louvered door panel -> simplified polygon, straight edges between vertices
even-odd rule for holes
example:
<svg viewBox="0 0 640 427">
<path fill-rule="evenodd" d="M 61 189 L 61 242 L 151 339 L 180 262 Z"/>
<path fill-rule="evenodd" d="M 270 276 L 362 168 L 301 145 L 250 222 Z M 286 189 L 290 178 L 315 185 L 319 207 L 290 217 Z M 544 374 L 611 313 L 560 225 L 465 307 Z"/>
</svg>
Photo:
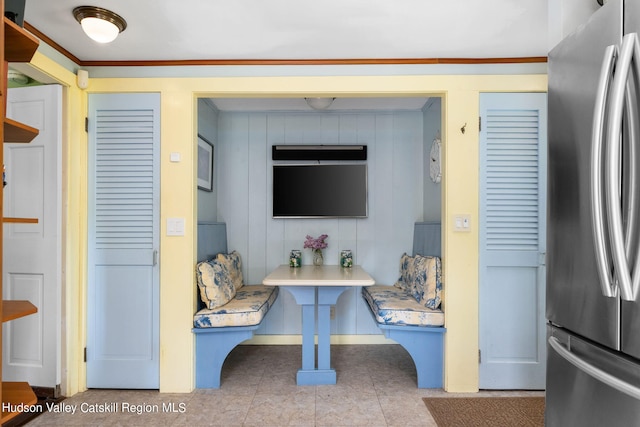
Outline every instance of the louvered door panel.
<svg viewBox="0 0 640 427">
<path fill-rule="evenodd" d="M 485 118 L 486 134 L 486 178 L 485 182 L 486 206 L 484 213 L 486 217 L 486 249 L 490 251 L 537 251 L 539 244 L 539 184 L 538 159 L 539 112 L 535 110 L 489 110 Z"/>
<path fill-rule="evenodd" d="M 480 246 L 479 250 L 480 306 L 480 387 L 491 389 L 542 389 L 545 381 L 544 272 L 546 193 L 546 94 L 482 94 L 481 99 L 482 129 L 480 133 Z"/>
<path fill-rule="evenodd" d="M 153 110 L 98 110 L 96 114 L 96 164 L 96 186 L 95 239 L 96 249 L 154 249 L 153 236 L 154 206 L 153 193 L 154 169 L 154 144 Z"/>
<path fill-rule="evenodd" d="M 159 387 L 159 274 L 156 254 L 159 244 L 159 96 L 155 94 L 101 94 L 89 96 L 89 264 L 87 369 L 87 386 L 91 388 L 140 388 L 153 389 Z"/>
</svg>

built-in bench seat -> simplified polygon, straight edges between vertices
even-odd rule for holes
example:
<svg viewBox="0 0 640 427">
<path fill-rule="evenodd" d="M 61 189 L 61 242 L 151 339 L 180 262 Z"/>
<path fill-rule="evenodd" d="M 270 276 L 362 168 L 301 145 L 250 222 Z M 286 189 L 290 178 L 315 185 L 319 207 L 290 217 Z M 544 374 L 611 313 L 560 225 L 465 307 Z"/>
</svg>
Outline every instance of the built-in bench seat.
<svg viewBox="0 0 640 427">
<path fill-rule="evenodd" d="M 245 285 L 243 281 L 241 258 L 237 252 L 226 253 L 226 229 L 224 223 L 200 223 L 198 233 L 198 258 L 205 258 L 196 264 L 196 274 L 200 298 L 201 309 L 195 313 L 193 321 L 196 344 L 196 388 L 219 388 L 221 383 L 221 373 L 223 364 L 231 350 L 244 341 L 252 338 L 278 296 L 278 287 L 259 285 Z"/>
<path fill-rule="evenodd" d="M 387 338 L 394 340 L 404 347 L 412 357 L 416 368 L 418 388 L 442 388 L 443 372 L 443 348 L 445 328 L 444 313 L 441 307 L 441 293 L 442 289 L 440 247 L 440 223 L 417 223 L 414 232 L 414 256 L 402 255 L 400 263 L 400 277 L 394 285 L 375 285 L 362 288 L 362 294 L 377 325 Z M 419 253 L 430 253 L 435 254 L 426 256 Z"/>
<path fill-rule="evenodd" d="M 198 311 L 194 316 L 194 328 L 216 328 L 231 327 L 252 326 L 259 325 L 277 298 L 278 294 L 278 288 L 276 287 L 261 285 L 246 285 L 237 291 L 235 297 L 223 306 L 212 309 L 204 308 Z"/>
<path fill-rule="evenodd" d="M 219 388 L 221 384 L 221 377 L 222 367 L 229 353 L 239 344 L 253 337 L 256 331 L 260 326 L 265 316 L 277 298 L 278 294 L 278 287 L 272 287 L 261 285 L 246 285 L 236 293 L 235 297 L 223 306 L 216 309 L 201 309 L 194 316 L 194 326 L 192 330 L 196 337 L 196 388 Z"/>
<path fill-rule="evenodd" d="M 440 309 L 430 309 L 417 302 L 416 299 L 405 291 L 395 286 L 383 285 L 375 285 L 363 288 L 363 296 L 368 304 L 376 322 L 383 325 L 410 326 L 419 326 L 440 327 L 444 326 L 444 312 Z"/>
</svg>

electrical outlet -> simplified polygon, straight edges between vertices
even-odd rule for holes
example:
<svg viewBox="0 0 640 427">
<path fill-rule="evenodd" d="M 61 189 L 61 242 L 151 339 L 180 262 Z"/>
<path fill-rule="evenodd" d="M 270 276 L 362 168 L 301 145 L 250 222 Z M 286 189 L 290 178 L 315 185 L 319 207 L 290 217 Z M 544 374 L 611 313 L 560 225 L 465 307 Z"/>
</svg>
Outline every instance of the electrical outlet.
<svg viewBox="0 0 640 427">
<path fill-rule="evenodd" d="M 333 320 L 335 319 L 335 306 L 331 306 L 330 309 L 330 319 Z"/>
</svg>

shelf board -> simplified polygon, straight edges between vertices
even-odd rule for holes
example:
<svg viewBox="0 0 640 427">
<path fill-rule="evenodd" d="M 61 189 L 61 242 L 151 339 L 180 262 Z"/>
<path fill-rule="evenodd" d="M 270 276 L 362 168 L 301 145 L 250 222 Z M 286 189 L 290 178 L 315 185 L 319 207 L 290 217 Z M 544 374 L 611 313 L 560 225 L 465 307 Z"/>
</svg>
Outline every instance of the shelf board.
<svg viewBox="0 0 640 427">
<path fill-rule="evenodd" d="M 37 224 L 38 222 L 38 218 L 25 218 L 7 217 L 3 217 L 2 220 L 3 223 L 14 223 L 33 224 Z"/>
<path fill-rule="evenodd" d="M 27 143 L 32 141 L 39 133 L 38 129 L 6 117 L 4 119 L 4 141 L 10 143 Z"/>
<path fill-rule="evenodd" d="M 4 56 L 3 81 L 1 90 L 0 99 L 4 98 L 6 94 L 7 62 L 30 62 L 38 48 L 40 42 L 36 37 L 3 16 L 4 21 L 3 42 L 3 52 L 0 56 Z M 34 392 L 27 382 L 3 382 L 1 386 L 2 408 L 0 419 L 0 424 L 4 424 L 23 412 L 17 411 L 11 412 L 10 406 L 15 408 L 21 405 L 33 405 L 37 403 L 37 398 Z M 14 143 L 27 143 L 32 141 L 39 133 L 38 129 L 32 127 L 4 117 L 3 127 L 4 135 L 4 141 Z M 17 300 L 2 300 L 2 321 L 5 322 L 36 313 L 37 309 L 30 301 Z M 16 223 L 38 223 L 38 218 L 3 218 L 3 222 Z M 0 290 L 2 285 L 0 280 Z M 10 407 L 6 409 L 8 403 Z"/>
<path fill-rule="evenodd" d="M 37 307 L 33 305 L 30 301 L 24 300 L 2 300 L 2 321 L 3 323 L 8 321 L 17 319 L 26 316 L 37 313 Z"/>
<path fill-rule="evenodd" d="M 2 405 L 3 409 L 8 403 L 12 406 L 22 404 L 29 405 L 33 405 L 37 403 L 37 397 L 27 382 L 2 382 Z M 22 413 L 23 412 L 10 412 L 2 410 L 2 416 L 0 420 L 2 424 Z"/>
<path fill-rule="evenodd" d="M 39 41 L 36 37 L 5 17 L 3 17 L 4 21 L 5 39 L 5 61 L 12 62 L 30 62 L 39 45 Z"/>
</svg>

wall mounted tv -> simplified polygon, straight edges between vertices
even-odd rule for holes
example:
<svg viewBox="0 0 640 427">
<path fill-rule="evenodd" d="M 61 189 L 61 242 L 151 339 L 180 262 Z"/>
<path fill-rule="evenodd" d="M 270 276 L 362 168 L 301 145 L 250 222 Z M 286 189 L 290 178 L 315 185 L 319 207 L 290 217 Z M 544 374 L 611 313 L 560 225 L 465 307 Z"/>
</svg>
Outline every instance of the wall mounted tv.
<svg viewBox="0 0 640 427">
<path fill-rule="evenodd" d="M 367 165 L 363 163 L 349 163 L 347 164 L 307 164 L 303 165 L 277 164 L 273 166 L 273 218 L 360 218 L 367 217 Z"/>
</svg>

